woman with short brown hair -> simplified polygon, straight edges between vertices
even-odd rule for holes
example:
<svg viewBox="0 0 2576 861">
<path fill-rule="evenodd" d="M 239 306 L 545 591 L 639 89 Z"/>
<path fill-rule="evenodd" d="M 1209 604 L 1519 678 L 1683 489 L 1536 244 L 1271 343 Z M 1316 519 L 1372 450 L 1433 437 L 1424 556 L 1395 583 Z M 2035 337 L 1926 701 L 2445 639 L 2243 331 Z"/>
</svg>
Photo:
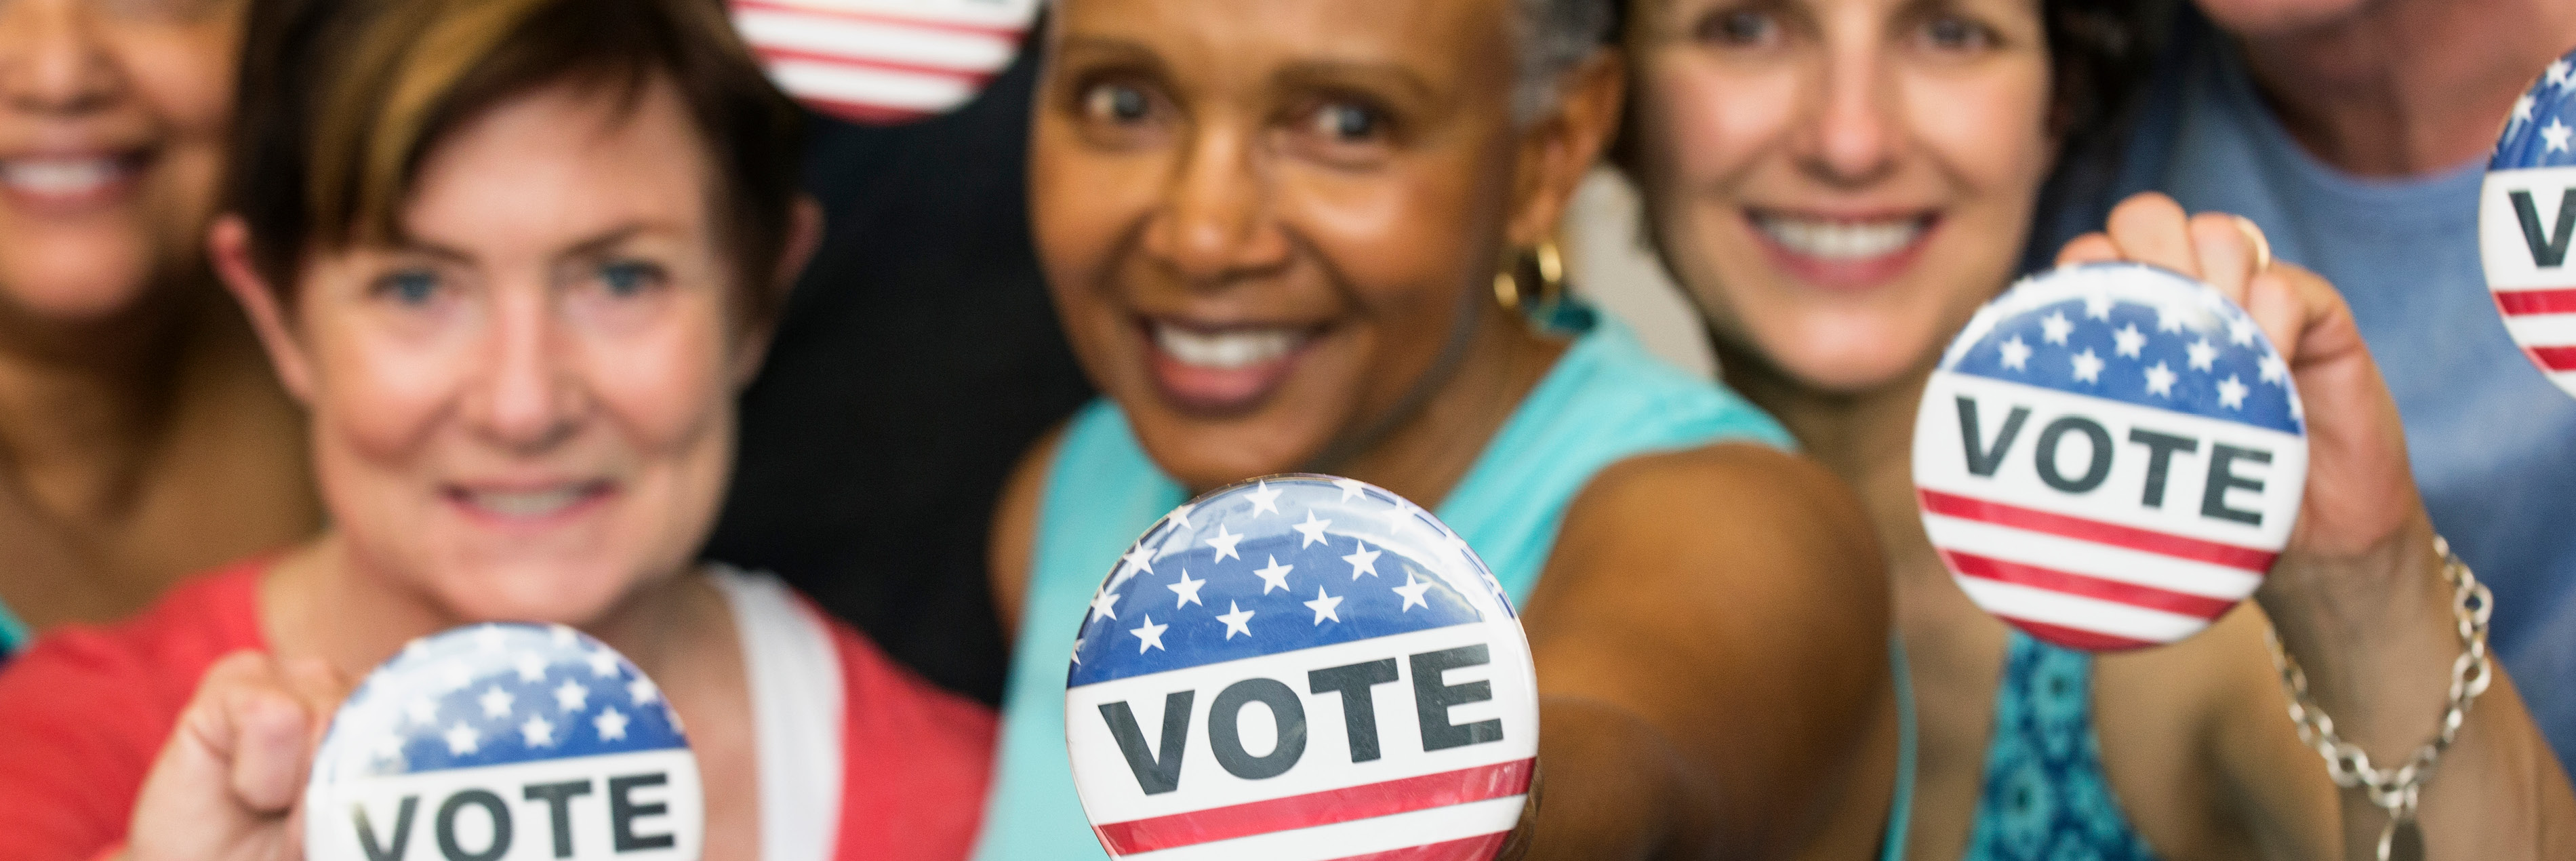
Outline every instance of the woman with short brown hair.
<svg viewBox="0 0 2576 861">
<path fill-rule="evenodd" d="M 795 115 L 736 40 L 715 0 L 281 0 L 254 5 L 230 200 L 211 240 L 218 269 L 251 316 L 281 378 L 309 410 L 315 471 L 332 523 L 322 536 L 276 558 L 254 558 L 192 580 L 146 616 L 113 629 L 72 631 L 38 644 L 0 682 L 0 857 L 71 860 L 117 850 L 132 858 L 293 857 L 313 740 L 354 680 L 416 638 L 460 625 L 503 620 L 569 624 L 618 649 L 658 684 L 660 696 L 685 723 L 703 780 L 706 858 L 957 857 L 971 836 L 990 751 L 990 712 L 929 687 L 772 578 L 697 562 L 732 463 L 735 394 L 757 368 L 781 293 L 815 240 L 818 216 L 793 190 Z M 549 719 L 578 733 L 612 705 L 608 692 L 563 703 L 486 703 L 476 720 Z M 527 744 L 508 724 L 460 725 L 497 744 Z"/>
</svg>

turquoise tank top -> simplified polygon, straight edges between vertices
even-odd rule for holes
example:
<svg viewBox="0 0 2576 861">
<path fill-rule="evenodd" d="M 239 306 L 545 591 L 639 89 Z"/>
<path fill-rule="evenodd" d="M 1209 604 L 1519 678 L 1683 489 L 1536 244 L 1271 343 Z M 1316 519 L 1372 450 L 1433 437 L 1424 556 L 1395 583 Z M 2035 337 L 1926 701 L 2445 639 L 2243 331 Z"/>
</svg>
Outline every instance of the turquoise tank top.
<svg viewBox="0 0 2576 861">
<path fill-rule="evenodd" d="M 2097 859 L 2101 861 L 2147 861 L 2156 857 L 2119 807 L 2103 771 L 2091 703 L 2092 655 L 2043 643 L 2013 629 L 1999 686 L 1977 811 L 1964 858 L 1974 861 L 2037 861 L 2041 859 Z"/>
<path fill-rule="evenodd" d="M 977 856 L 985 861 L 1105 858 L 1078 803 L 1065 751 L 1064 704 L 1067 657 L 1093 591 L 1130 543 L 1170 509 L 1188 500 L 1188 491 L 1161 473 L 1142 451 L 1115 404 L 1102 399 L 1081 410 L 1066 429 L 1042 500 L 1030 577 L 1006 697 L 998 763 Z M 1576 305 L 1559 317 L 1580 335 L 1500 429 L 1435 514 L 1474 547 L 1515 602 L 1525 601 L 1546 563 L 1571 498 L 1603 467 L 1633 456 L 1739 438 L 1787 448 L 1793 441 L 1775 421 L 1732 392 L 1652 358 L 1624 326 Z"/>
<path fill-rule="evenodd" d="M 30 636 L 28 629 L 8 608 L 5 603 L 0 603 L 0 662 L 5 662 L 10 656 L 24 648 Z"/>
</svg>

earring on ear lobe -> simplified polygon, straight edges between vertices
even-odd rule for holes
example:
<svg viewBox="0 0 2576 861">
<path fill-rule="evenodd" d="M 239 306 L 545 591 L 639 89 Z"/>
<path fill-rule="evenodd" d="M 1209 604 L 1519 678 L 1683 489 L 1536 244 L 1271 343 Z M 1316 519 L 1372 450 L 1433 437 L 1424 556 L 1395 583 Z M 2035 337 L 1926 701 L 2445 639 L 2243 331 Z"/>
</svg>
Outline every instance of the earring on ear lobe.
<svg viewBox="0 0 2576 861">
<path fill-rule="evenodd" d="M 1552 304 L 1562 297 L 1565 289 L 1565 263 L 1554 238 L 1541 241 L 1532 248 L 1531 254 L 1540 278 L 1539 302 L 1542 306 Z"/>
<path fill-rule="evenodd" d="M 1552 238 L 1506 256 L 1494 277 L 1493 286 L 1497 302 L 1507 311 L 1522 311 L 1525 307 L 1542 308 L 1554 303 L 1563 296 L 1565 287 L 1565 268 L 1563 256 Z M 1533 294 L 1522 287 L 1521 276 L 1525 270 L 1535 276 L 1539 286 Z"/>
</svg>

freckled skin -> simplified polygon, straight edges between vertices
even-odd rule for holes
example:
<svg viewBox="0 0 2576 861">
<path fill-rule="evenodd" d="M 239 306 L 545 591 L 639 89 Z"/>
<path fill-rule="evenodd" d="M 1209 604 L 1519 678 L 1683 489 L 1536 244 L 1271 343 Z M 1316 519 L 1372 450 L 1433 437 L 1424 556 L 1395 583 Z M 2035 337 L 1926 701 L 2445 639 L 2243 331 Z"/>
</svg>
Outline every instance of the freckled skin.
<svg viewBox="0 0 2576 861">
<path fill-rule="evenodd" d="M 467 623 L 500 619 L 573 624 L 618 649 L 654 679 L 687 726 L 706 794 L 705 858 L 757 858 L 760 799 L 747 678 L 728 605 L 694 563 L 730 471 L 734 397 L 757 368 L 769 321 L 733 319 L 740 289 L 782 289 L 813 245 L 819 218 L 811 201 L 799 203 L 780 276 L 767 284 L 735 285 L 708 199 L 715 172 L 674 85 L 656 78 L 623 110 L 600 89 L 557 84 L 506 100 L 432 144 L 404 210 L 401 244 L 320 251 L 300 271 L 291 314 L 250 264 L 244 222 L 227 217 L 214 229 L 213 253 L 228 286 L 249 310 L 281 378 L 310 411 L 317 474 L 333 516 L 328 531 L 277 561 L 260 584 L 261 621 L 271 652 L 231 655 L 210 672 L 137 802 L 132 858 L 264 857 L 281 842 L 294 795 L 261 788 L 302 782 L 317 727 L 353 681 L 413 638 Z M 678 176 L 696 181 L 632 183 L 638 175 Z"/>
</svg>

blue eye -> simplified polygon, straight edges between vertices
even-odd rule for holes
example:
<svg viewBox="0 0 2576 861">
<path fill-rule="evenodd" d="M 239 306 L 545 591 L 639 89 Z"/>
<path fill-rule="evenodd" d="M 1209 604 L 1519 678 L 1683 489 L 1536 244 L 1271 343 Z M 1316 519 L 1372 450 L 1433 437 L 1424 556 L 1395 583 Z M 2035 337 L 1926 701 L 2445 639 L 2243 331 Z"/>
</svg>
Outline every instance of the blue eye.
<svg viewBox="0 0 2576 861">
<path fill-rule="evenodd" d="M 1369 140 L 1377 136 L 1383 123 L 1382 115 L 1367 106 L 1343 102 L 1325 105 L 1314 118 L 1318 129 L 1334 140 L 1342 142 L 1356 142 Z"/>
<path fill-rule="evenodd" d="M 436 274 L 427 270 L 414 269 L 394 272 L 380 278 L 376 286 L 376 292 L 406 305 L 418 305 L 425 304 L 436 295 L 440 284 Z"/>
<path fill-rule="evenodd" d="M 1734 10 L 1712 15 L 1701 20 L 1696 28 L 1698 38 L 1705 42 L 1740 47 L 1748 47 L 1774 43 L 1780 38 L 1782 26 L 1776 15 L 1767 12 L 1750 10 Z"/>
<path fill-rule="evenodd" d="M 1990 47 L 1998 40 L 1992 29 L 1976 21 L 1954 16 L 1943 16 L 1924 22 L 1920 38 L 1936 50 L 1955 52 L 1972 52 Z"/>
<path fill-rule="evenodd" d="M 626 297 L 635 295 L 649 289 L 659 283 L 663 274 L 659 266 L 639 261 L 618 261 L 605 264 L 600 268 L 599 276 L 601 281 L 612 295 Z"/>
</svg>

